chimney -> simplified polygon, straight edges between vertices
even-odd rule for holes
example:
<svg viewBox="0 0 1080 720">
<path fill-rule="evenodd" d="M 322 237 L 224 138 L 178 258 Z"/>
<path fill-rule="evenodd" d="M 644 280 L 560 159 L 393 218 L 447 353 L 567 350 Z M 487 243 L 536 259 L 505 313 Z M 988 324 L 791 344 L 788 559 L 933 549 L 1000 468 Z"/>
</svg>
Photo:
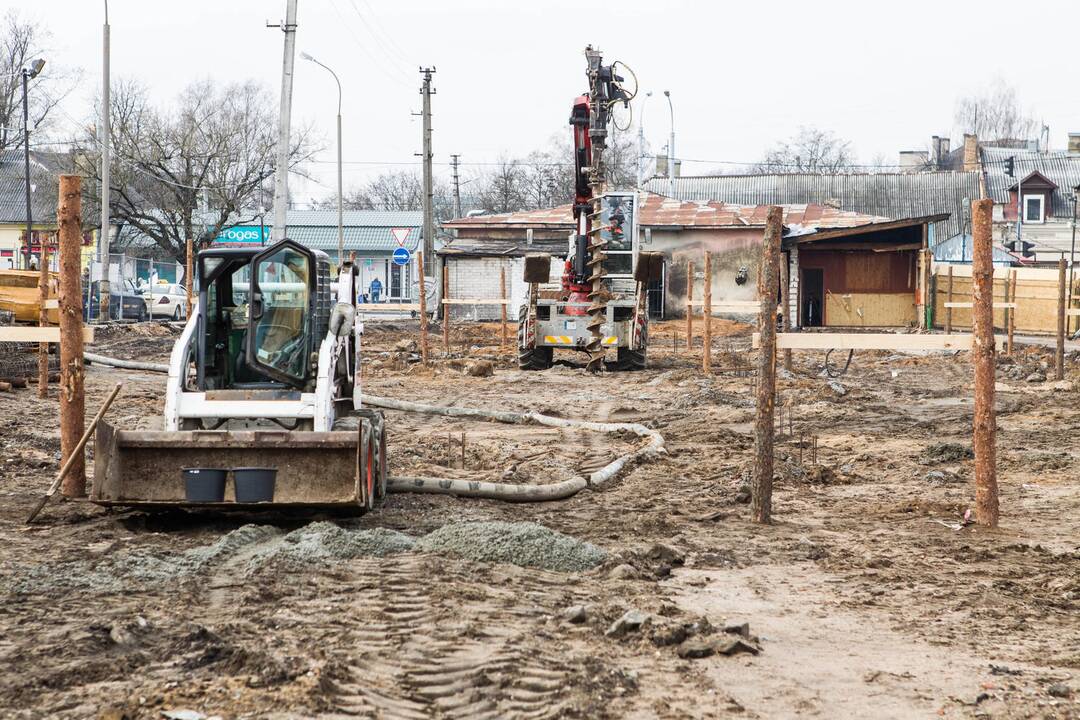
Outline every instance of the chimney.
<svg viewBox="0 0 1080 720">
<path fill-rule="evenodd" d="M 941 136 L 932 136 L 931 141 L 931 149 L 929 161 L 931 166 L 936 169 L 940 168 L 942 156 L 941 143 Z"/>
<path fill-rule="evenodd" d="M 965 171 L 976 171 L 979 169 L 978 146 L 978 139 L 976 134 L 964 134 L 963 162 Z"/>
<path fill-rule="evenodd" d="M 655 156 L 655 176 L 668 177 L 667 169 L 668 165 L 666 151 L 664 154 Z"/>
<path fill-rule="evenodd" d="M 900 171 L 906 173 L 912 173 L 919 172 L 924 169 L 928 162 L 928 155 L 926 151 L 900 151 L 899 158 Z"/>
<path fill-rule="evenodd" d="M 1068 133 L 1068 154 L 1076 154 L 1080 155 L 1080 133 Z"/>
<path fill-rule="evenodd" d="M 949 154 L 951 150 L 951 142 L 950 138 L 945 137 L 940 139 L 941 145 L 941 155 L 940 159 L 943 163 Z"/>
</svg>

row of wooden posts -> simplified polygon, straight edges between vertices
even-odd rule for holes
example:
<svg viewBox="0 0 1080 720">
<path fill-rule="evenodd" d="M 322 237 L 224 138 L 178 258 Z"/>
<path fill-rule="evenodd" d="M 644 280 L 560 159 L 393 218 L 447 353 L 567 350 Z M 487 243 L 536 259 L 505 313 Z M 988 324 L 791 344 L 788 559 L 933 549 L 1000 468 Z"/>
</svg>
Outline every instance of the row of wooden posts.
<svg viewBox="0 0 1080 720">
<path fill-rule="evenodd" d="M 470 305 L 475 306 L 500 305 L 500 347 L 505 350 L 509 339 L 507 308 L 510 301 L 507 294 L 506 271 L 504 267 L 500 271 L 500 299 L 490 299 L 450 298 L 449 267 L 442 266 L 442 291 L 441 295 L 442 317 L 442 335 L 445 353 L 450 354 L 450 316 L 452 305 Z M 419 313 L 420 323 L 420 341 L 421 361 L 426 366 L 429 361 L 429 338 L 427 314 L 426 282 L 422 270 L 419 274 L 419 299 L 417 303 L 392 304 L 366 304 L 360 306 L 360 310 L 414 310 Z M 417 253 L 417 266 L 423 269 L 424 263 L 423 251 Z"/>
<path fill-rule="evenodd" d="M 993 324 L 992 200 L 986 199 L 973 202 L 973 284 L 972 301 L 973 329 L 971 346 L 975 385 L 973 439 L 976 498 L 975 505 L 975 522 L 992 528 L 998 524 L 999 506 L 996 470 L 995 433 L 996 422 L 994 405 L 996 341 Z M 760 353 L 756 387 L 755 458 L 752 480 L 751 512 L 754 522 L 767 523 L 771 520 L 777 349 L 777 288 L 780 284 L 780 245 L 782 229 L 782 210 L 771 206 L 768 212 L 758 289 L 760 301 L 758 325 Z M 1058 372 L 1061 377 L 1065 310 L 1063 293 L 1059 293 L 1058 314 Z M 1064 288 L 1064 264 L 1059 264 L 1060 286 Z"/>
</svg>

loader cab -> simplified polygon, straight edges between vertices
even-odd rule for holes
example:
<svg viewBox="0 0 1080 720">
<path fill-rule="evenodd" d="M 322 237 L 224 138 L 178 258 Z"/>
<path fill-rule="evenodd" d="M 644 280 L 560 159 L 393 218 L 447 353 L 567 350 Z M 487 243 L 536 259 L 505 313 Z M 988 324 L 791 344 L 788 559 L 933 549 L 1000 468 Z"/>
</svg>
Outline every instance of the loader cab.
<svg viewBox="0 0 1080 720">
<path fill-rule="evenodd" d="M 198 390 L 310 390 L 314 383 L 314 357 L 325 334 L 329 315 L 329 260 L 325 253 L 307 248 L 288 239 L 266 248 L 216 248 L 203 251 L 198 255 L 199 319 L 196 369 Z"/>
</svg>

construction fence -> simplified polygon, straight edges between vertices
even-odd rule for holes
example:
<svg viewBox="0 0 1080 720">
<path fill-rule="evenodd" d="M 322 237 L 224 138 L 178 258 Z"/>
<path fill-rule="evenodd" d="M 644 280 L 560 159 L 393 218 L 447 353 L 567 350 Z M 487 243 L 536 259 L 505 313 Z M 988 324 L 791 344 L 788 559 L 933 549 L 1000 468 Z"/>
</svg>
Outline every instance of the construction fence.
<svg viewBox="0 0 1080 720">
<path fill-rule="evenodd" d="M 1016 333 L 1041 334 L 1056 334 L 1058 312 L 1059 272 L 1057 268 L 1039 268 L 995 266 L 993 282 L 994 304 L 1015 302 L 1016 308 L 995 307 L 993 311 L 994 326 L 1005 329 L 1008 313 L 1013 313 L 1013 321 Z M 969 307 L 946 308 L 946 302 L 970 303 L 972 299 L 972 266 L 968 264 L 935 263 L 933 269 L 934 293 L 933 322 L 935 328 L 944 328 L 950 309 L 952 329 L 956 331 L 971 331 L 972 311 Z M 1066 287 L 1067 307 L 1075 307 L 1080 299 L 1076 285 L 1080 284 L 1080 272 L 1074 279 L 1074 287 L 1071 295 Z M 1076 330 L 1079 318 L 1067 317 L 1067 332 L 1071 333 Z M 950 266 L 952 276 L 950 293 Z"/>
</svg>

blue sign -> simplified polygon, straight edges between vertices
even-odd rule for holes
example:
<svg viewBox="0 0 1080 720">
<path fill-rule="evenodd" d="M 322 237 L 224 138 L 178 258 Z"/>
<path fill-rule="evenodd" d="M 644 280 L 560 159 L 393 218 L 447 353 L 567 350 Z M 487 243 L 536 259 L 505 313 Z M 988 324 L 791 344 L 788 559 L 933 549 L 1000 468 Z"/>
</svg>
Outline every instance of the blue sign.
<svg viewBox="0 0 1080 720">
<path fill-rule="evenodd" d="M 221 231 L 220 235 L 214 240 L 214 245 L 230 245 L 261 244 L 266 238 L 267 232 L 267 228 L 260 226 L 235 226 Z"/>
<path fill-rule="evenodd" d="M 399 247 L 394 250 L 392 257 L 392 260 L 395 265 L 402 266 L 408 265 L 411 259 L 411 253 L 406 247 Z"/>
</svg>

